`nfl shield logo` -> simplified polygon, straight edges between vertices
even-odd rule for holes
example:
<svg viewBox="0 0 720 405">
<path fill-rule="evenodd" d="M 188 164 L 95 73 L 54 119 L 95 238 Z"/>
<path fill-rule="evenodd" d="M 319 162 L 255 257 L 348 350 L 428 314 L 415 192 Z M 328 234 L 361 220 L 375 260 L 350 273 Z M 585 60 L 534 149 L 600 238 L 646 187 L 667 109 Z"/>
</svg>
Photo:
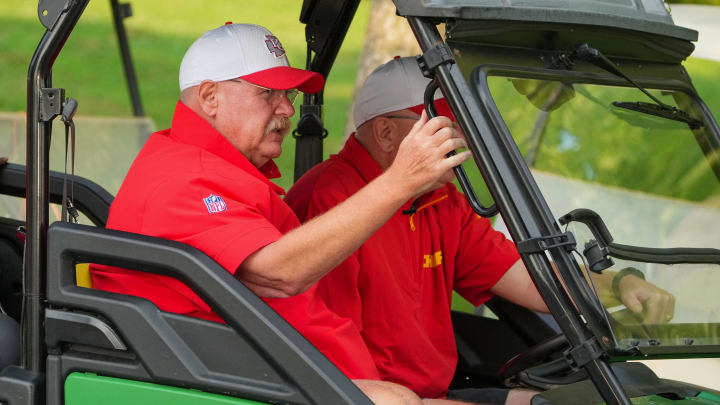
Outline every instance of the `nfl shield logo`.
<svg viewBox="0 0 720 405">
<path fill-rule="evenodd" d="M 202 200 L 204 201 L 209 213 L 215 213 L 225 211 L 227 207 L 225 203 L 221 197 L 212 194 Z"/>
</svg>

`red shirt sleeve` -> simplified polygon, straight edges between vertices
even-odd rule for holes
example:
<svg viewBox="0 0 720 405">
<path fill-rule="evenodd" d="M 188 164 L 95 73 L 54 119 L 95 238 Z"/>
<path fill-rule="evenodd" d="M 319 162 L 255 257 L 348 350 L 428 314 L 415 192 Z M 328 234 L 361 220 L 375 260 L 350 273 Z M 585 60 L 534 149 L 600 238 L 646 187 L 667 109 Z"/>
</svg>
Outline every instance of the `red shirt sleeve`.
<svg viewBox="0 0 720 405">
<path fill-rule="evenodd" d="M 321 298 L 321 302 L 335 314 L 349 321 L 345 327 L 353 326 L 352 331 L 338 330 L 334 333 L 336 339 L 347 340 L 340 345 L 353 348 L 352 358 L 346 358 L 347 351 L 333 351 L 326 349 L 324 340 L 320 335 L 305 336 L 323 352 L 351 379 L 371 379 L 380 380 L 381 378 L 370 353 L 363 340 L 355 338 L 358 330 L 362 331 L 362 313 L 361 299 L 357 284 L 360 268 L 356 251 L 342 263 L 321 279 L 309 292 L 313 292 Z M 297 188 L 292 189 L 285 200 L 301 221 L 305 222 L 323 213 L 347 199 L 349 194 L 340 183 L 306 182 L 296 183 Z M 285 305 L 290 301 L 286 300 L 277 304 Z M 299 299 L 307 293 L 291 298 Z M 292 308 L 302 308 L 294 304 Z"/>
<path fill-rule="evenodd" d="M 480 305 L 490 299 L 494 295 L 489 291 L 505 273 L 520 257 L 513 242 L 509 240 L 501 233 L 493 229 L 489 220 L 478 215 L 466 204 L 462 205 L 467 208 L 463 211 L 462 234 L 456 259 L 456 267 L 454 282 L 454 289 L 462 296 L 476 306 Z"/>
<path fill-rule="evenodd" d="M 326 303 L 329 308 L 340 316 L 351 319 L 358 329 L 362 332 L 362 302 L 358 285 L 360 266 L 358 258 L 358 252 L 356 251 L 318 282 L 317 292 Z M 291 190 L 286 201 L 295 212 L 300 220 L 304 222 L 324 213 L 330 209 L 346 200 L 352 193 L 338 180 L 329 176 L 323 176 L 315 181 L 302 183 L 300 188 Z M 311 187 L 301 187 L 309 183 Z"/>
<path fill-rule="evenodd" d="M 264 298 L 264 301 L 287 320 L 295 320 L 291 324 L 346 375 L 349 379 L 367 379 L 380 380 L 381 378 L 370 353 L 353 323 L 348 319 L 339 317 L 336 313 L 329 310 L 321 298 L 316 296 L 317 288 L 313 287 L 304 293 L 287 298 Z"/>
<path fill-rule="evenodd" d="M 257 189 L 244 184 L 235 184 L 236 189 L 228 190 L 227 186 L 211 183 L 204 179 L 195 179 L 191 181 L 171 179 L 152 193 L 145 207 L 140 233 L 153 235 L 182 242 L 198 248 L 217 262 L 233 275 L 238 267 L 250 254 L 282 237 L 282 233 L 268 220 L 264 212 L 270 208 L 258 195 Z M 211 194 L 219 196 L 226 206 L 224 211 L 210 213 L 203 200 Z"/>
</svg>

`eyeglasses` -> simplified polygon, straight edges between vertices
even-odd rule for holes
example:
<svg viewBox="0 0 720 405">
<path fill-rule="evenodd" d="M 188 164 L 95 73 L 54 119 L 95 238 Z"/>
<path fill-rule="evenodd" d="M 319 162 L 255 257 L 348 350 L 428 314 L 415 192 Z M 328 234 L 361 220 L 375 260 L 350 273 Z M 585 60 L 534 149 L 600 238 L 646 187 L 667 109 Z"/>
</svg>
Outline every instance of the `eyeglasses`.
<svg viewBox="0 0 720 405">
<path fill-rule="evenodd" d="M 383 117 L 389 118 L 402 119 L 407 119 L 417 121 L 420 119 L 420 116 L 413 116 L 393 115 L 384 115 Z M 452 127 L 457 130 L 461 129 L 460 128 L 459 125 L 455 122 L 452 122 Z"/>
<path fill-rule="evenodd" d="M 402 119 L 408 119 L 416 121 L 420 119 L 420 116 L 411 116 L 393 115 L 384 115 L 383 117 L 389 118 Z"/>
<path fill-rule="evenodd" d="M 245 83 L 263 90 L 262 94 L 266 94 L 269 101 L 273 101 L 278 100 L 282 97 L 285 97 L 290 103 L 292 105 L 296 99 L 299 93 L 299 89 L 289 89 L 285 90 L 271 89 L 261 86 L 255 84 L 244 80 L 238 79 L 231 79 L 226 81 L 241 83 Z"/>
</svg>

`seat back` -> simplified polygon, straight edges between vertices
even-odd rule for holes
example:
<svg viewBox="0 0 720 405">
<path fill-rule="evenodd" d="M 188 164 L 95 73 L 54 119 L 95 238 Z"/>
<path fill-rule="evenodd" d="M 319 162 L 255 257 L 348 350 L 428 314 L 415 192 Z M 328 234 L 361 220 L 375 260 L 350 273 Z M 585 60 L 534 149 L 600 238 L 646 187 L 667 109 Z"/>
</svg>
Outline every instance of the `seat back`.
<svg viewBox="0 0 720 405">
<path fill-rule="evenodd" d="M 21 331 L 19 323 L 9 316 L 4 314 L 0 314 L 0 371 L 11 365 L 19 365 L 21 356 Z"/>
<path fill-rule="evenodd" d="M 0 218 L 0 305 L 7 315 L 19 322 L 21 313 L 22 299 L 22 268 L 23 264 L 22 251 L 22 243 L 18 241 L 15 235 L 16 229 L 23 223 L 19 221 L 5 218 Z"/>
<path fill-rule="evenodd" d="M 61 404 L 66 397 L 68 381 L 88 381 L 89 374 L 111 377 L 122 383 L 157 389 L 167 386 L 201 391 L 254 401 L 303 405 L 320 404 L 372 404 L 361 391 L 303 337 L 260 299 L 218 264 L 198 250 L 178 242 L 129 233 L 56 222 L 48 229 L 48 264 L 47 297 L 50 308 L 45 311 L 46 339 L 49 353 L 46 370 L 48 404 Z M 226 321 L 227 325 L 161 311 L 151 302 L 142 298 L 79 287 L 77 277 L 79 271 L 75 264 L 89 262 L 138 270 L 173 277 L 182 281 Z"/>
</svg>

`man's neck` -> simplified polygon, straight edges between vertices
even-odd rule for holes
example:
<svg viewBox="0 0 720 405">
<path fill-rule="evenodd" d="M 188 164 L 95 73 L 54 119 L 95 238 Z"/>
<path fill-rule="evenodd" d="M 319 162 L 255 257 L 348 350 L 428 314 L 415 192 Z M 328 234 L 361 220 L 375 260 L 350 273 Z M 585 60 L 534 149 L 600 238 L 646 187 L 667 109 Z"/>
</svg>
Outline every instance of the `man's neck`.
<svg viewBox="0 0 720 405">
<path fill-rule="evenodd" d="M 359 132 L 355 134 L 355 138 L 361 146 L 365 148 L 370 155 L 381 168 L 383 172 L 387 170 L 392 163 L 392 159 L 383 151 L 371 140 L 369 140 L 367 134 L 363 134 Z"/>
</svg>

